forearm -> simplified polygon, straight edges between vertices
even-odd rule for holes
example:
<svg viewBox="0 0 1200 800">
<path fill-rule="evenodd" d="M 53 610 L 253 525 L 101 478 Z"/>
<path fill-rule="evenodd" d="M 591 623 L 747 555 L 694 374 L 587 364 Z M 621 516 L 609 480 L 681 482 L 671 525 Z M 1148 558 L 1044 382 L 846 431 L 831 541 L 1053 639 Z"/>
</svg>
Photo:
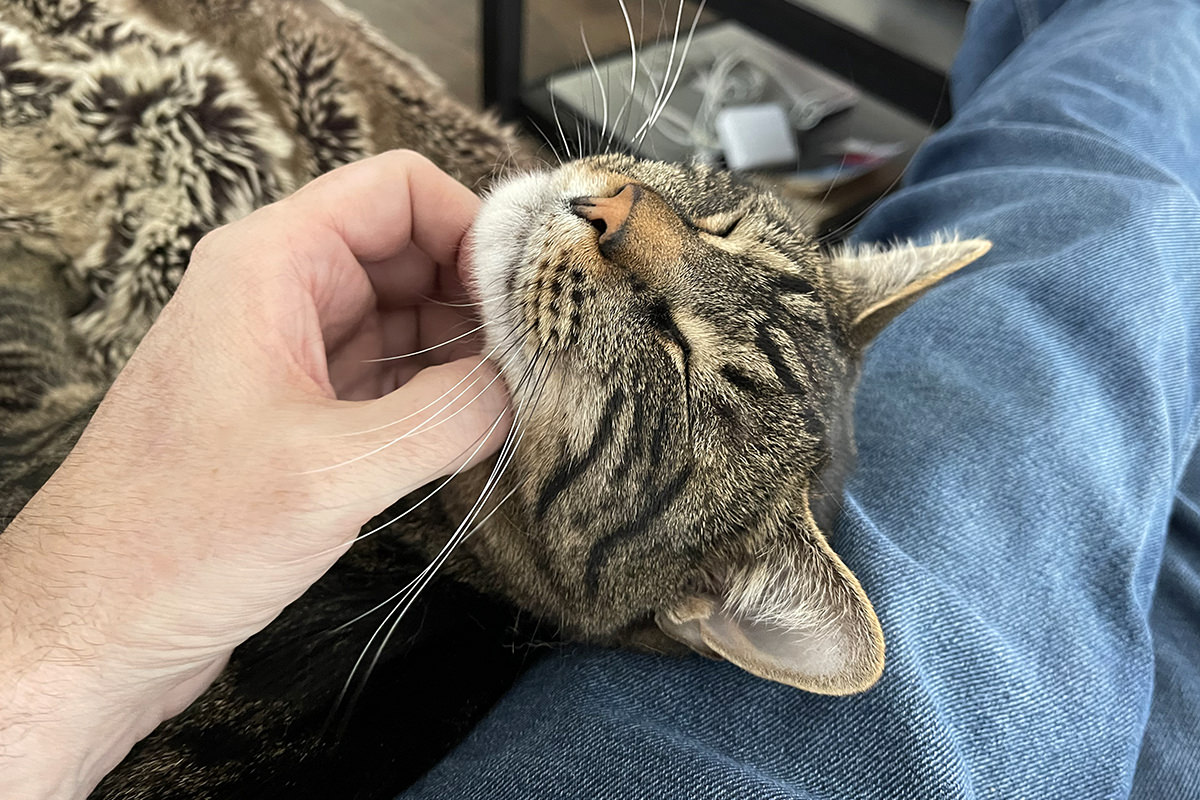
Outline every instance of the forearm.
<svg viewBox="0 0 1200 800">
<path fill-rule="evenodd" d="M 75 800 L 86 797 L 99 780 L 116 765 L 149 726 L 132 713 L 109 708 L 85 688 L 90 683 L 90 665 L 68 663 L 58 654 L 52 656 L 44 650 L 34 653 L 19 651 L 0 656 L 0 667 L 6 674 L 0 682 L 0 782 L 0 791 L 4 796 L 46 800 Z"/>
<path fill-rule="evenodd" d="M 0 651 L 0 797 L 65 800 L 84 797 L 125 755 L 134 744 L 165 719 L 180 711 L 214 679 L 224 661 L 180 674 L 167 669 L 156 674 L 130 668 L 129 655 L 108 627 L 116 616 L 110 592 L 106 592 L 102 559 L 91 565 L 71 548 L 61 531 L 42 530 L 32 514 L 22 514 L 0 537 L 0 630 L 5 640 Z"/>
</svg>

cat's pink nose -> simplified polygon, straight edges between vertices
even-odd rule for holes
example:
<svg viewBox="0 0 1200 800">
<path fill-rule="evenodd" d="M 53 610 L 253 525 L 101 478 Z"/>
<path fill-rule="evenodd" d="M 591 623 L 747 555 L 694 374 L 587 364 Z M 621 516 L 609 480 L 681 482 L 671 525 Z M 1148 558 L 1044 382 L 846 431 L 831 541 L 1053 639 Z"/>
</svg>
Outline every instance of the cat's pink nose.
<svg viewBox="0 0 1200 800">
<path fill-rule="evenodd" d="M 627 223 L 643 193 L 641 187 L 631 183 L 623 186 L 615 195 L 608 197 L 578 197 L 570 200 L 571 211 L 578 216 L 592 223 L 600 234 L 598 243 L 602 253 L 606 253 L 617 246 L 624 237 Z"/>
</svg>

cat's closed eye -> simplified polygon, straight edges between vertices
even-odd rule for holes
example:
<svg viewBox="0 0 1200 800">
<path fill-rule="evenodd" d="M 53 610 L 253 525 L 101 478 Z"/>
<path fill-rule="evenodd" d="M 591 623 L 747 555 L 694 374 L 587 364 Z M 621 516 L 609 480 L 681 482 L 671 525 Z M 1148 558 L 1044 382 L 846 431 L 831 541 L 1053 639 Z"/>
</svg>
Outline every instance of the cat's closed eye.
<svg viewBox="0 0 1200 800">
<path fill-rule="evenodd" d="M 752 395 L 764 394 L 764 383 L 741 367 L 729 363 L 720 368 L 720 375 L 730 384 L 739 390 Z"/>
<path fill-rule="evenodd" d="M 736 231 L 746 216 L 743 212 L 738 211 L 719 214 L 692 221 L 693 226 L 700 232 L 720 238 L 728 238 Z"/>
</svg>

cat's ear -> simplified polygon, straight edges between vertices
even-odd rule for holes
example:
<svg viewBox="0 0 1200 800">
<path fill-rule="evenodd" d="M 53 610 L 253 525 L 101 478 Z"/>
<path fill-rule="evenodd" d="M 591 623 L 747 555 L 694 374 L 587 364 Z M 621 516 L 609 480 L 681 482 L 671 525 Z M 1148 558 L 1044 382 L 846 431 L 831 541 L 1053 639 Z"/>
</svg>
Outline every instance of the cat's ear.
<svg viewBox="0 0 1200 800">
<path fill-rule="evenodd" d="M 851 339 L 856 346 L 864 347 L 894 318 L 927 290 L 944 278 L 981 257 L 991 248 L 991 242 L 980 239 L 939 239 L 930 244 L 921 246 L 910 243 L 884 247 L 873 245 L 845 248 L 831 254 L 835 282 L 842 287 L 851 322 Z"/>
<path fill-rule="evenodd" d="M 883 633 L 875 613 L 860 584 L 819 533 L 805 507 L 805 529 L 784 550 L 766 554 L 724 576 L 713 593 L 692 596 L 675 608 L 658 613 L 655 620 L 664 633 L 706 656 L 722 658 L 760 677 L 816 693 L 842 695 L 869 689 L 882 674 L 884 659 Z"/>
</svg>

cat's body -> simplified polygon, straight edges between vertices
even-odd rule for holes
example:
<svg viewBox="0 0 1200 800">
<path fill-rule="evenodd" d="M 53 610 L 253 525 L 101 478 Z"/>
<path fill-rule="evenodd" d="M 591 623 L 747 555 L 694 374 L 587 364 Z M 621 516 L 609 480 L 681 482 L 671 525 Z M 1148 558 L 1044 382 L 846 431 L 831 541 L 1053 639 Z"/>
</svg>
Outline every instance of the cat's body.
<svg viewBox="0 0 1200 800">
<path fill-rule="evenodd" d="M 791 210 L 762 187 L 711 170 L 604 156 L 510 179 L 490 195 L 467 248 L 492 358 L 500 365 L 515 400 L 515 432 L 500 455 L 454 481 L 415 511 L 360 544 L 272 626 L 237 650 L 227 671 L 196 704 L 148 738 L 96 791 L 97 798 L 391 797 L 460 737 L 515 676 L 528 656 L 514 627 L 522 617 L 576 639 L 725 658 L 760 676 L 816 692 L 843 693 L 868 689 L 883 668 L 883 636 L 865 593 L 828 544 L 845 476 L 853 463 L 852 396 L 862 351 L 877 332 L 924 289 L 986 250 L 986 243 L 946 241 L 921 249 L 824 253 Z M 32 2 L 0 5 L 0 136 L 21 161 L 0 163 L 1 304 L 20 357 L 5 362 L 0 399 L 0 524 L 8 521 L 66 453 L 97 399 L 169 294 L 197 237 L 339 164 L 388 146 L 412 146 L 477 189 L 508 164 L 532 165 L 510 133 L 454 103 L 419 69 L 323 2 Z M 403 618 L 365 685 L 358 657 L 378 652 L 370 636 L 393 607 L 385 601 L 450 543 L 444 573 L 473 586 L 435 581 Z M 88 177 L 100 191 L 64 198 L 62 188 Z"/>
</svg>

